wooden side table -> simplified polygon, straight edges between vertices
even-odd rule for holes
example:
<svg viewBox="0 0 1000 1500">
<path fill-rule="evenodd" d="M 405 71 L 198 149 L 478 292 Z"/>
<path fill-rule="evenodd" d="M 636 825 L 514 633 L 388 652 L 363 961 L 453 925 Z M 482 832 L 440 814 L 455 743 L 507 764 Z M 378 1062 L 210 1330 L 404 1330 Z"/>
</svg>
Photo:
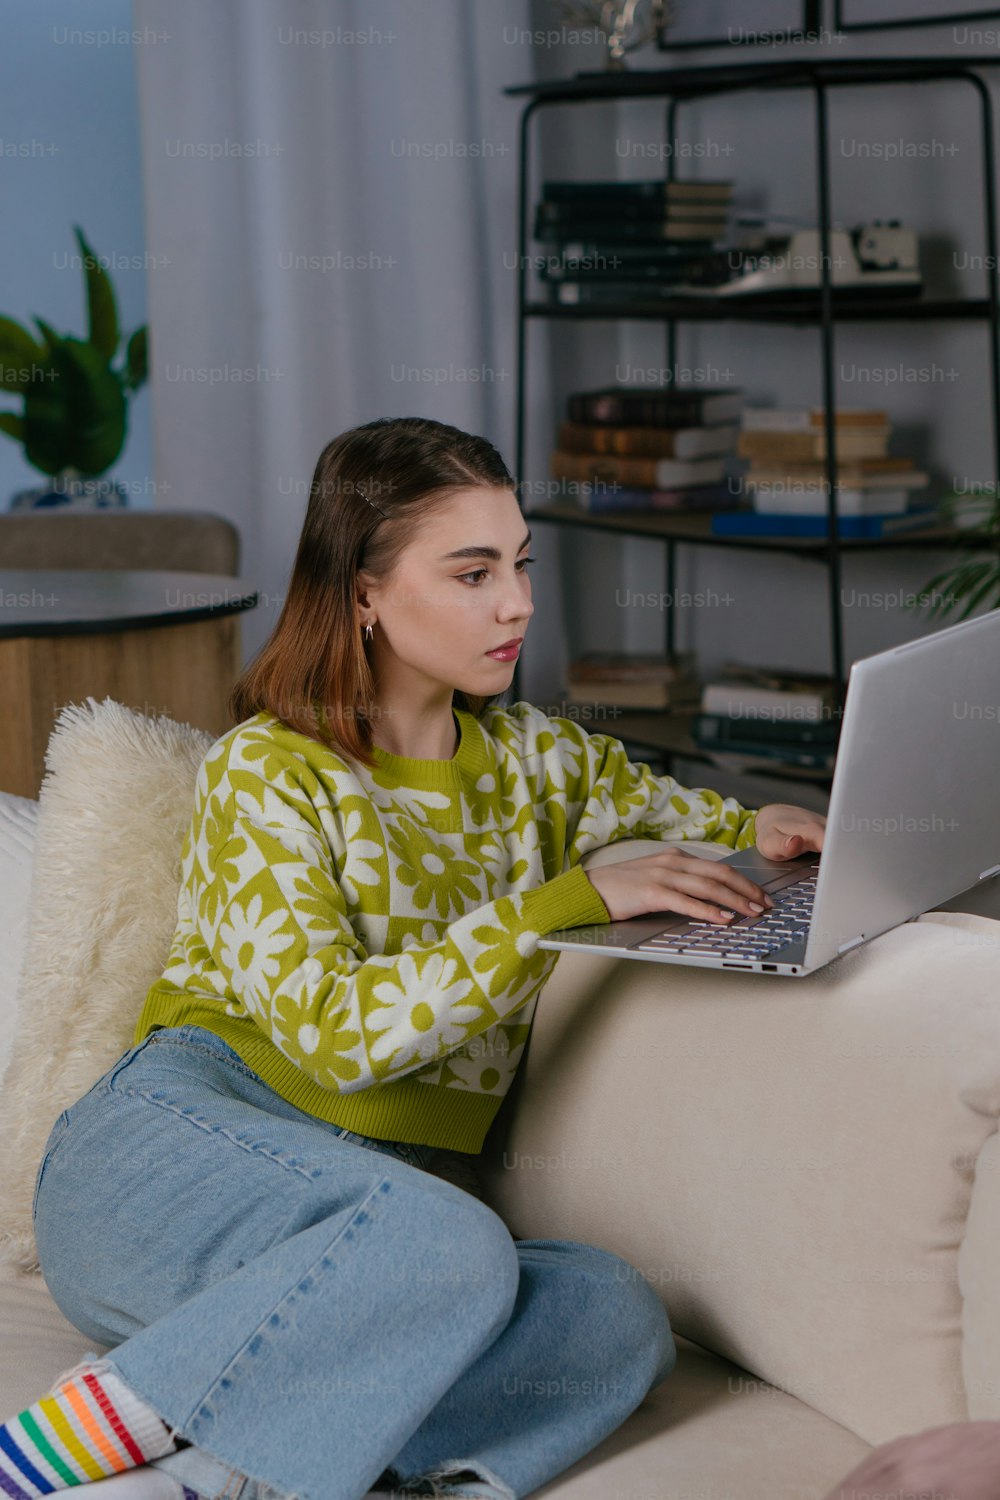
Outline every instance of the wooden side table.
<svg viewBox="0 0 1000 1500">
<path fill-rule="evenodd" d="M 241 579 L 216 575 L 138 570 L 0 569 L 0 789 L 23 796 L 37 798 L 44 772 L 44 752 L 58 713 L 67 703 L 108 697 L 151 716 L 161 713 L 219 736 L 232 726 L 227 707 L 228 694 L 240 670 L 240 613 L 257 606 L 257 592 Z"/>
</svg>

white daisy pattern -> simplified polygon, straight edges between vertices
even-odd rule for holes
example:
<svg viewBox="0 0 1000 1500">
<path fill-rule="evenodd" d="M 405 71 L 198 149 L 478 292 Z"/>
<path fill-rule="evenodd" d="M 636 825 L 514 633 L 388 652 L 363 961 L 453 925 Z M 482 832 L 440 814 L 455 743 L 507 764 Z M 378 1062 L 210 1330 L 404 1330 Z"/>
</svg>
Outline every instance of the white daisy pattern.
<svg viewBox="0 0 1000 1500">
<path fill-rule="evenodd" d="M 370 988 L 374 1005 L 364 1020 L 371 1059 L 384 1064 L 387 1077 L 417 1061 L 430 1062 L 467 1039 L 469 1026 L 482 1019 L 483 1002 L 464 1003 L 465 997 L 476 990 L 473 980 L 460 974 L 457 962 L 435 951 L 425 956 L 422 963 L 410 952 L 401 954 L 390 975 Z M 431 1003 L 430 992 L 438 1003 Z"/>
<path fill-rule="evenodd" d="M 489 704 L 478 720 L 465 709 L 459 750 L 451 762 L 410 762 L 405 783 L 391 770 L 362 768 L 263 710 L 215 741 L 197 768 L 192 816 L 182 841 L 175 930 L 160 978 L 151 986 L 133 1038 L 138 1043 L 156 1025 L 196 1024 L 216 1028 L 266 1083 L 308 1113 L 370 1134 L 476 1151 L 519 1066 L 541 992 L 559 957 L 538 941 L 556 928 L 606 919 L 606 909 L 578 863 L 587 850 L 634 835 L 665 840 L 706 839 L 743 849 L 754 841 L 754 813 L 706 788 L 687 789 L 628 760 L 622 742 L 522 702 L 506 708 Z"/>
<path fill-rule="evenodd" d="M 380 864 L 384 866 L 387 856 L 384 844 L 362 835 L 363 819 L 360 810 L 353 810 L 346 817 L 344 827 L 348 845 L 347 860 L 338 877 L 346 898 L 352 906 L 359 907 L 364 905 L 361 895 L 362 889 L 370 893 L 377 890 L 384 877 L 378 868 Z"/>
<path fill-rule="evenodd" d="M 281 973 L 280 955 L 294 942 L 293 936 L 281 931 L 286 921 L 286 914 L 280 909 L 265 913 L 261 894 L 255 894 L 249 901 L 245 910 L 236 902 L 231 904 L 220 926 L 218 950 L 231 982 L 249 1011 L 265 1015 L 273 987 Z"/>
</svg>

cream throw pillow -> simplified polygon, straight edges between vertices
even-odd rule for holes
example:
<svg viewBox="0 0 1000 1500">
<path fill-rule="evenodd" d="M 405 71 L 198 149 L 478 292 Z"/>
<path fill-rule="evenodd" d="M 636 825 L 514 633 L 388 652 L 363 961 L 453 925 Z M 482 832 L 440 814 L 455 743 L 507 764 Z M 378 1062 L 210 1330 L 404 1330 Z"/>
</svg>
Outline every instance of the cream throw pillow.
<svg viewBox="0 0 1000 1500">
<path fill-rule="evenodd" d="M 40 791 L 27 935 L 10 1059 L 0 1087 L 0 1147 L 5 1188 L 0 1216 L 0 1259 L 28 1271 L 39 1269 L 31 1217 L 34 1181 L 53 1122 L 127 1050 L 149 986 L 161 975 L 175 928 L 182 838 L 192 815 L 197 770 L 215 736 L 168 718 L 146 716 L 108 698 L 100 703 L 89 697 L 84 705 L 70 704 L 58 714 L 46 751 L 46 772 Z"/>
</svg>

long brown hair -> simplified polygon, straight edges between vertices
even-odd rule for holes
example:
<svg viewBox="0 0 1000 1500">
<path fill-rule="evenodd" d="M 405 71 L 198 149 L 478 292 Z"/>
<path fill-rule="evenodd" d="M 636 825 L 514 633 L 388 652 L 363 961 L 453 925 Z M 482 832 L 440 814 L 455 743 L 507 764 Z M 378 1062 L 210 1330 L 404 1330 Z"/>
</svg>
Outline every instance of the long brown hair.
<svg viewBox="0 0 1000 1500">
<path fill-rule="evenodd" d="M 383 583 L 390 576 L 426 517 L 458 490 L 473 485 L 515 489 L 514 481 L 498 451 L 486 439 L 433 420 L 413 417 L 375 420 L 347 431 L 327 444 L 316 463 L 307 509 L 284 604 L 272 634 L 232 687 L 228 705 L 234 725 L 264 709 L 295 730 L 371 768 L 376 764 L 371 753 L 376 689 L 355 613 L 356 576 L 362 569 Z M 478 698 L 456 688 L 453 703 L 479 717 L 501 694 Z"/>
</svg>

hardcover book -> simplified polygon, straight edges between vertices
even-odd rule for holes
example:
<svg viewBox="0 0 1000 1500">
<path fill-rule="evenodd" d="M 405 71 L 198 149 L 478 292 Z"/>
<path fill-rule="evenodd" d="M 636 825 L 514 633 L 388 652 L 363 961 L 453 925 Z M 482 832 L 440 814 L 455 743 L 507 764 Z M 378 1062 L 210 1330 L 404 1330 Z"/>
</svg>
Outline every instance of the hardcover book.
<svg viewBox="0 0 1000 1500">
<path fill-rule="evenodd" d="M 568 398 L 567 416 L 570 421 L 615 426 L 643 426 L 678 427 L 715 424 L 730 421 L 739 416 L 745 402 L 740 388 L 676 385 L 668 389 L 662 388 L 651 389 L 622 387 L 604 388 L 593 392 L 573 394 Z"/>
</svg>

